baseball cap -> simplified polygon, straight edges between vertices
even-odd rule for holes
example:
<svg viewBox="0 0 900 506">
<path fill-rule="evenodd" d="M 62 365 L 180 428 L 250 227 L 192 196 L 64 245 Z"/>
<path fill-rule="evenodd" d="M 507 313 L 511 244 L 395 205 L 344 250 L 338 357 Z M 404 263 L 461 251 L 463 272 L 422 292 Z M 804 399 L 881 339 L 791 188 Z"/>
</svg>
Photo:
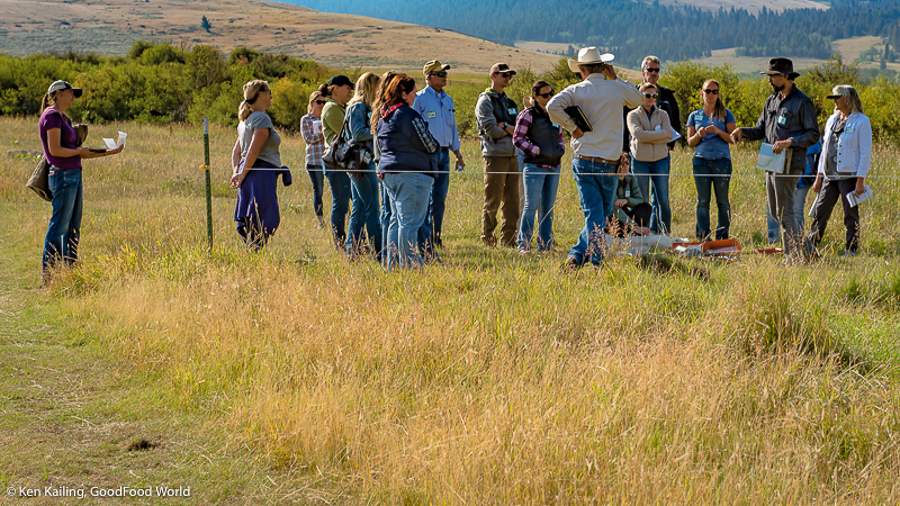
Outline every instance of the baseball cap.
<svg viewBox="0 0 900 506">
<path fill-rule="evenodd" d="M 514 75 L 516 74 L 516 71 L 510 68 L 508 64 L 501 62 L 496 63 L 491 67 L 490 72 L 492 74 L 496 73 L 509 72 Z"/>
<path fill-rule="evenodd" d="M 74 95 L 77 99 L 82 96 L 83 90 L 80 88 L 75 88 L 69 83 L 65 81 L 59 80 L 50 85 L 47 92 L 48 95 L 53 92 L 68 89 L 73 90 Z"/>
<path fill-rule="evenodd" d="M 339 74 L 330 78 L 327 83 L 329 85 L 339 86 L 348 85 L 353 89 L 354 85 L 350 78 L 343 74 Z"/>
<path fill-rule="evenodd" d="M 427 76 L 432 73 L 440 71 L 446 71 L 452 67 L 448 64 L 443 64 L 437 60 L 433 60 L 425 63 L 423 70 L 423 74 Z"/>
</svg>

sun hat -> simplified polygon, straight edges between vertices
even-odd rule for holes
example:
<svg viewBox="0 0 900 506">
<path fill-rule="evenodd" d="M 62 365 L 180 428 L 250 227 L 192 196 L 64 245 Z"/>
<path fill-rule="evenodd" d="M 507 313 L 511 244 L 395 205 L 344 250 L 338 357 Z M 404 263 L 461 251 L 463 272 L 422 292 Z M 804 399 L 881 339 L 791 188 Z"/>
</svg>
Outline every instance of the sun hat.
<svg viewBox="0 0 900 506">
<path fill-rule="evenodd" d="M 606 63 L 612 62 L 615 57 L 613 54 L 609 53 L 600 54 L 598 49 L 592 46 L 579 49 L 576 60 L 568 59 L 568 65 L 571 70 L 576 73 L 580 73 L 579 65 L 589 64 Z"/>
<path fill-rule="evenodd" d="M 783 75 L 792 80 L 801 75 L 795 71 L 794 73 L 792 60 L 782 57 L 777 57 L 769 60 L 769 62 L 767 70 L 760 72 L 761 74 L 772 75 Z"/>
<path fill-rule="evenodd" d="M 504 72 L 508 72 L 513 75 L 517 74 L 515 70 L 511 69 L 507 63 L 499 62 L 493 65 L 490 70 L 490 74 L 500 73 Z"/>
</svg>

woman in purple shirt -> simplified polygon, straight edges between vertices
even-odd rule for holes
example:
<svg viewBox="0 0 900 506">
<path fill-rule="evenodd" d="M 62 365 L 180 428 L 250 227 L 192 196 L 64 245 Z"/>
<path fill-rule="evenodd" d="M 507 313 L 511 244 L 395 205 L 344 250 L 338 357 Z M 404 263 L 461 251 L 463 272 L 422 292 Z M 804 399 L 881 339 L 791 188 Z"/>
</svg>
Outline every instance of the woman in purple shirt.
<svg viewBox="0 0 900 506">
<path fill-rule="evenodd" d="M 77 135 L 70 118 L 65 114 L 76 98 L 82 96 L 82 89 L 73 87 L 69 82 L 56 81 L 49 88 L 42 102 L 42 113 L 39 123 L 39 132 L 45 157 L 50 164 L 49 177 L 49 187 L 52 193 L 52 214 L 45 240 L 42 261 L 42 278 L 46 282 L 61 259 L 68 267 L 77 261 L 83 202 L 82 159 L 101 157 L 118 153 L 124 149 L 124 145 L 104 152 L 96 152 L 87 147 L 77 147 Z"/>
</svg>

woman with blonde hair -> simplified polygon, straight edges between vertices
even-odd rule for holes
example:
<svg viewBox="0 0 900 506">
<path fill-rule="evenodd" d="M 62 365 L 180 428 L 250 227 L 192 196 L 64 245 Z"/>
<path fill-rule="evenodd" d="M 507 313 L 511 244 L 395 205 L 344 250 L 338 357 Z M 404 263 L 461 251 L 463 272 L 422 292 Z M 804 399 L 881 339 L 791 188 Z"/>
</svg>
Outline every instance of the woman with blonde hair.
<svg viewBox="0 0 900 506">
<path fill-rule="evenodd" d="M 323 164 L 322 157 L 324 153 L 324 137 L 323 126 L 320 118 L 326 101 L 319 91 L 312 91 L 308 106 L 308 112 L 301 120 L 301 132 L 306 145 L 306 170 L 312 182 L 314 211 L 318 221 L 318 229 L 324 226 L 322 197 L 324 184 Z"/>
<path fill-rule="evenodd" d="M 345 130 L 350 141 L 364 148 L 363 157 L 369 160 L 362 172 L 350 174 L 351 184 L 352 206 L 347 243 L 347 250 L 351 258 L 355 258 L 362 252 L 364 243 L 363 228 L 367 230 L 370 247 L 376 259 L 380 259 L 382 248 L 382 229 L 379 220 L 379 188 L 373 151 L 373 138 L 370 121 L 381 77 L 371 72 L 366 72 L 357 80 L 355 96 L 349 102 L 345 118 L 346 125 Z"/>
<path fill-rule="evenodd" d="M 632 157 L 631 169 L 644 197 L 651 203 L 652 209 L 649 226 L 653 234 L 671 234 L 671 210 L 669 192 L 669 184 L 671 160 L 667 144 L 672 140 L 674 133 L 668 113 L 656 105 L 660 89 L 654 84 L 646 82 L 638 87 L 643 96 L 641 105 L 627 114 L 627 126 L 631 137 L 630 146 Z"/>
<path fill-rule="evenodd" d="M 728 193 L 731 175 L 733 171 L 729 145 L 734 143 L 730 135 L 736 128 L 736 122 L 732 112 L 725 107 L 721 99 L 719 83 L 713 79 L 705 81 L 701 89 L 702 97 L 702 107 L 690 113 L 687 124 L 687 144 L 695 149 L 693 160 L 693 169 L 698 197 L 696 216 L 696 236 L 701 240 L 712 240 L 713 232 L 710 223 L 710 206 L 713 189 L 715 192 L 718 211 L 718 225 L 715 231 L 715 240 L 728 239 L 730 231 L 730 217 L 731 211 Z"/>
<path fill-rule="evenodd" d="M 281 140 L 266 110 L 272 103 L 272 91 L 267 81 L 255 80 L 245 84 L 243 88 L 244 99 L 239 108 L 238 138 L 232 152 L 233 174 L 230 187 L 238 189 L 238 194 L 234 218 L 239 233 L 251 250 L 258 251 L 265 246 L 269 237 L 274 234 L 281 221 L 277 198 L 276 186 L 278 174 L 282 174 L 285 187 L 291 184 L 290 172 L 282 168 L 279 150 Z"/>
<path fill-rule="evenodd" d="M 42 260 L 42 277 L 46 283 L 52 271 L 61 260 L 70 267 L 77 261 L 83 205 L 82 160 L 115 154 L 124 150 L 124 145 L 102 152 L 93 151 L 87 147 L 78 147 L 77 133 L 66 112 L 76 99 L 82 95 L 83 90 L 65 81 L 57 81 L 51 84 L 42 102 L 42 114 L 39 121 L 39 133 L 45 158 L 50 165 L 48 182 L 52 197 L 52 213 L 45 239 Z"/>
</svg>

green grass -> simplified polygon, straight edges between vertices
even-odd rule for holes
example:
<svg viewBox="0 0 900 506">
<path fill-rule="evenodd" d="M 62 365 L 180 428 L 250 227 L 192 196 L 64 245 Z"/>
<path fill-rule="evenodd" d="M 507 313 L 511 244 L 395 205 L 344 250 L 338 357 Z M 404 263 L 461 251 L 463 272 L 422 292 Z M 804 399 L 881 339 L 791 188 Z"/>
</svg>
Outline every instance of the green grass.
<svg viewBox="0 0 900 506">
<path fill-rule="evenodd" d="M 470 172 L 452 178 L 445 234 L 444 266 L 390 274 L 372 262 L 349 263 L 330 248 L 327 233 L 314 227 L 309 180 L 297 170 L 294 185 L 281 191 L 282 226 L 264 254 L 243 252 L 230 221 L 234 197 L 223 185 L 234 131 L 212 128 L 215 252 L 206 253 L 199 128 L 110 125 L 129 133 L 129 146 L 119 157 L 87 162 L 82 265 L 38 291 L 39 255 L 50 207 L 21 187 L 34 162 L 15 158 L 0 159 L 0 257 L 3 267 L 2 315 L 15 330 L 3 335 L 2 425 L 13 450 L 0 456 L 0 485 L 44 482 L 137 485 L 158 480 L 197 487 L 189 503 L 490 504 L 897 504 L 900 409 L 898 286 L 897 186 L 892 178 L 871 179 L 876 196 L 863 207 L 863 254 L 854 260 L 837 257 L 843 234 L 838 217 L 822 243 L 827 258 L 814 266 L 782 267 L 778 258 L 750 253 L 729 264 L 674 260 L 662 254 L 642 260 L 612 257 L 603 271 L 563 275 L 558 270 L 583 223 L 572 178 L 564 170 L 554 225 L 561 250 L 523 259 L 510 250 L 487 250 L 479 244 L 481 197 L 480 160 L 475 142 L 463 142 Z M 765 223 L 763 188 L 749 146 L 735 150 L 736 176 L 732 182 L 733 232 L 749 251 Z M 672 188 L 675 235 L 691 236 L 695 196 L 687 151 L 674 154 Z M 0 126 L 23 149 L 34 149 L 34 121 L 4 118 Z M 873 176 L 894 175 L 900 152 L 878 147 Z M 286 165 L 302 167 L 302 141 L 287 134 L 281 149 Z M 122 450 L 143 438 L 163 445 L 143 453 Z M 34 378 L 57 387 L 64 403 L 31 385 Z"/>
</svg>

